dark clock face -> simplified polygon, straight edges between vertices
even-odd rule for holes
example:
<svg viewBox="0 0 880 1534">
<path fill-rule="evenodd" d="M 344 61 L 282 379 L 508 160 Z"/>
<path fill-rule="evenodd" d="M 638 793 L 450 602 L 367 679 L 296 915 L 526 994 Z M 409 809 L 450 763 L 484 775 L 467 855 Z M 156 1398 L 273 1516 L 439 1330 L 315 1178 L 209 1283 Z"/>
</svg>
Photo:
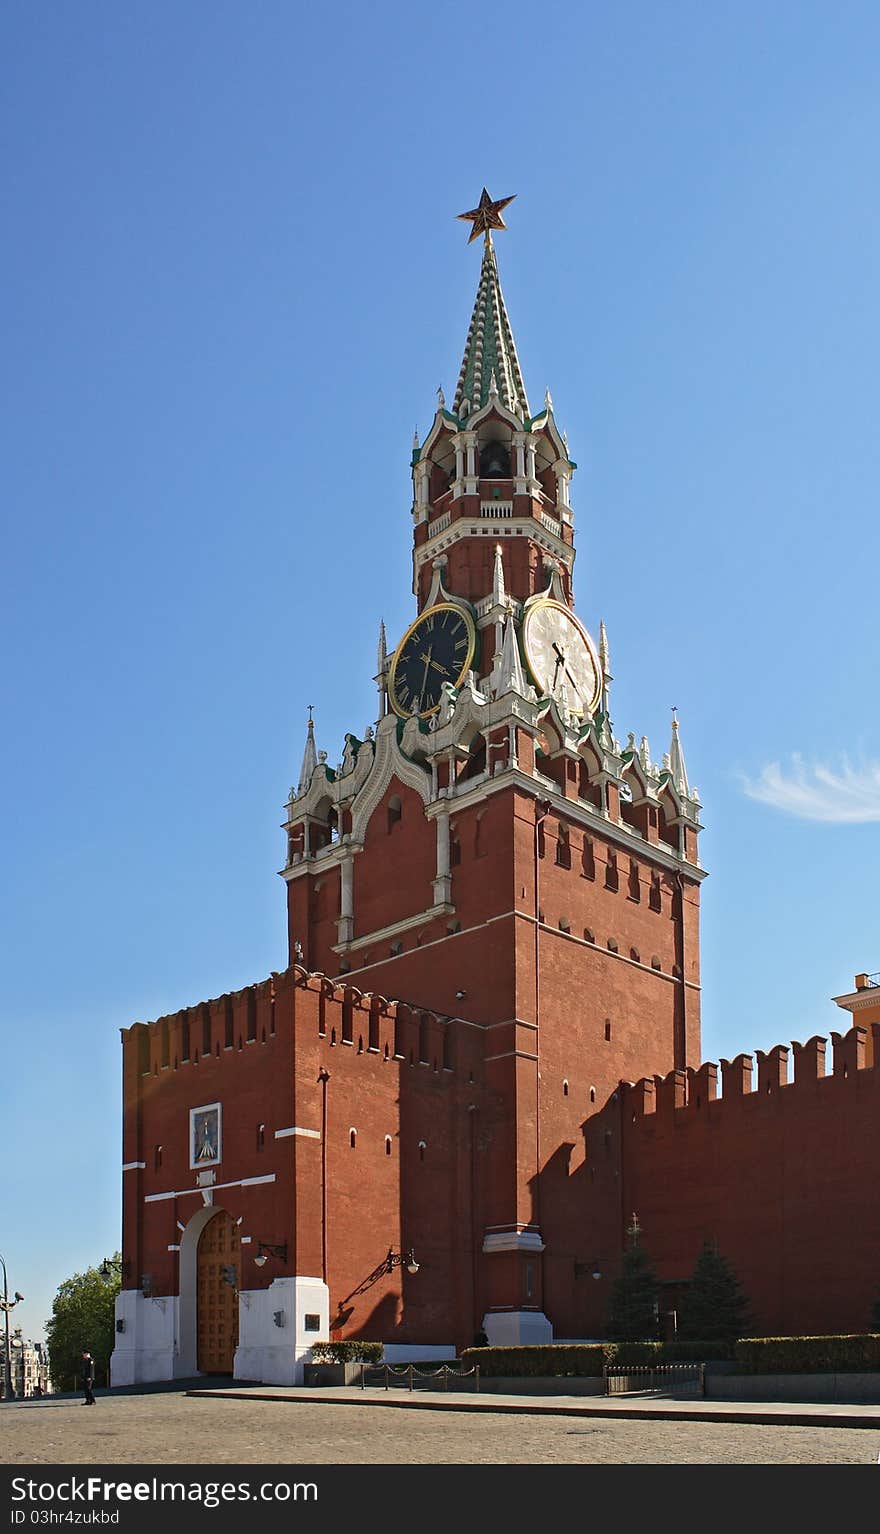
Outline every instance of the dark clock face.
<svg viewBox="0 0 880 1534">
<path fill-rule="evenodd" d="M 393 660 L 389 680 L 389 694 L 392 707 L 400 715 L 407 716 L 415 712 L 422 716 L 432 714 L 439 706 L 444 684 L 460 685 L 472 663 L 476 639 L 473 621 L 461 608 L 442 602 L 421 615 L 405 634 L 398 647 Z"/>
</svg>

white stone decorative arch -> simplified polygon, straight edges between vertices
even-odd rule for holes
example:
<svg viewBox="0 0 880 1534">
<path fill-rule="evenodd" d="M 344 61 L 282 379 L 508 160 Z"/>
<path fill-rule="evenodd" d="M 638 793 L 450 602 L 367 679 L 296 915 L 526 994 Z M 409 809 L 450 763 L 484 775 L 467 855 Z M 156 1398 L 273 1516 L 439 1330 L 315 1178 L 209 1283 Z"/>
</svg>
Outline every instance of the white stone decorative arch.
<svg viewBox="0 0 880 1534">
<path fill-rule="evenodd" d="M 419 794 L 424 804 L 429 802 L 431 791 L 430 778 L 425 770 L 409 760 L 400 752 L 396 738 L 396 719 L 390 729 L 381 729 L 377 739 L 373 769 L 362 791 L 352 803 L 352 842 L 362 842 L 370 819 L 393 779 L 396 778 Z"/>
</svg>

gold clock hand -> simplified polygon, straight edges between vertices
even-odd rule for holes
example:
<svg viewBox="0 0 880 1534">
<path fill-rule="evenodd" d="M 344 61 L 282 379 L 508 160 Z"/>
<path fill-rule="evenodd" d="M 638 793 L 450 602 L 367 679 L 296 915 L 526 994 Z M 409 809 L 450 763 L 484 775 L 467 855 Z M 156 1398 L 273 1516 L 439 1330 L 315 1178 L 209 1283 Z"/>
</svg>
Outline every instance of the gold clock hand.
<svg viewBox="0 0 880 1534">
<path fill-rule="evenodd" d="M 421 657 L 425 662 L 425 666 L 422 683 L 419 694 L 419 708 L 421 712 L 422 705 L 429 672 L 429 668 L 431 660 L 431 648 L 429 647 L 427 651 L 422 653 Z"/>
</svg>

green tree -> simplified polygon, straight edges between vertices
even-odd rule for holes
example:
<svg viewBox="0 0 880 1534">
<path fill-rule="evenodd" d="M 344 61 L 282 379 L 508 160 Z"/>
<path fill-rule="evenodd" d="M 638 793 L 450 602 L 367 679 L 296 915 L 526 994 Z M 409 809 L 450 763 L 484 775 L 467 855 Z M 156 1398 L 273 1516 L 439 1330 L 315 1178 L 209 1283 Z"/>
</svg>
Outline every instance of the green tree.
<svg viewBox="0 0 880 1534">
<path fill-rule="evenodd" d="M 713 1240 L 705 1239 L 679 1310 L 678 1334 L 682 1339 L 732 1342 L 748 1334 L 753 1323 L 748 1300 L 730 1263 L 722 1256 Z"/>
<path fill-rule="evenodd" d="M 95 1361 L 97 1380 L 105 1379 L 115 1335 L 114 1304 L 121 1285 L 118 1272 L 115 1268 L 105 1277 L 98 1268 L 90 1267 L 83 1274 L 77 1273 L 62 1282 L 55 1297 L 52 1316 L 45 1325 L 52 1381 L 57 1390 L 73 1390 L 76 1376 L 82 1375 L 82 1351 L 88 1348 Z M 117 1252 L 114 1259 L 118 1266 L 121 1255 Z"/>
<path fill-rule="evenodd" d="M 606 1336 L 615 1341 L 634 1341 L 656 1339 L 658 1329 L 658 1284 L 647 1255 L 641 1243 L 641 1229 L 634 1213 L 627 1231 L 627 1243 L 624 1253 L 621 1273 L 612 1286 L 606 1323 Z"/>
</svg>

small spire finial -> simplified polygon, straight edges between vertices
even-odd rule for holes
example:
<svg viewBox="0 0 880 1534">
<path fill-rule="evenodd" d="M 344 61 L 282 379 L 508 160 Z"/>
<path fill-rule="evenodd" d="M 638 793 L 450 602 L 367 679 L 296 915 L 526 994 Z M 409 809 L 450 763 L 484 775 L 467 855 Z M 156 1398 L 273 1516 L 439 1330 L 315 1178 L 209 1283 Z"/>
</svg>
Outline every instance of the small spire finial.
<svg viewBox="0 0 880 1534">
<path fill-rule="evenodd" d="M 309 715 L 307 729 L 307 735 L 298 784 L 298 794 L 302 795 L 307 789 L 318 760 L 315 742 L 313 714 L 313 705 L 307 705 Z"/>
<path fill-rule="evenodd" d="M 459 220 L 470 221 L 473 226 L 468 242 L 470 243 L 482 233 L 485 237 L 485 245 L 492 246 L 491 229 L 503 229 L 507 227 L 501 215 L 503 209 L 513 201 L 516 194 L 493 202 L 485 186 L 483 187 L 478 207 L 456 216 Z"/>
<path fill-rule="evenodd" d="M 512 692 L 522 697 L 527 696 L 526 687 L 516 636 L 514 622 L 512 616 L 508 616 L 504 629 L 504 635 L 496 682 L 496 698 Z"/>
<path fill-rule="evenodd" d="M 445 406 L 445 395 L 442 386 L 438 386 L 437 393 L 438 408 L 442 410 Z"/>
<path fill-rule="evenodd" d="M 493 607 L 504 608 L 507 602 L 503 567 L 502 545 L 499 543 L 495 545 L 494 558 L 493 585 Z"/>
<path fill-rule="evenodd" d="M 551 393 L 549 387 L 545 390 L 544 405 L 548 410 L 552 410 L 553 403 Z"/>
<path fill-rule="evenodd" d="M 599 656 L 603 671 L 606 676 L 610 676 L 610 659 L 607 632 L 604 620 L 600 620 L 599 639 Z"/>
<path fill-rule="evenodd" d="M 679 735 L 679 726 L 677 716 L 677 708 L 672 706 L 672 731 L 669 755 L 671 775 L 675 786 L 679 793 L 686 797 L 690 795 L 690 790 L 684 758 Z"/>
</svg>

